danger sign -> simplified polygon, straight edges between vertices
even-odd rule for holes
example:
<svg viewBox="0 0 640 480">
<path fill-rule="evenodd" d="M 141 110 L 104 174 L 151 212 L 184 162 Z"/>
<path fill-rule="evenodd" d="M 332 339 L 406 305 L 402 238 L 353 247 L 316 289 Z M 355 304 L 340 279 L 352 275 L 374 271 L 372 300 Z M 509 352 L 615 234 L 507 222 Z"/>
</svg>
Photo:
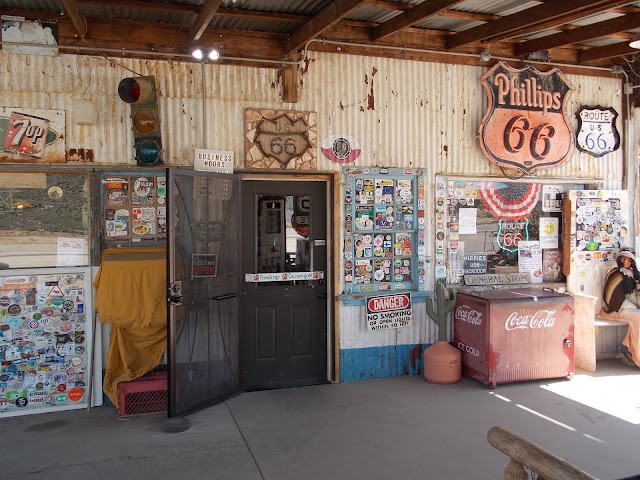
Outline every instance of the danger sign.
<svg viewBox="0 0 640 480">
<path fill-rule="evenodd" d="M 409 293 L 402 294 L 373 297 L 369 298 L 367 302 L 367 326 L 370 331 L 387 329 L 404 327 L 412 325 L 412 313 L 411 298 Z"/>
</svg>

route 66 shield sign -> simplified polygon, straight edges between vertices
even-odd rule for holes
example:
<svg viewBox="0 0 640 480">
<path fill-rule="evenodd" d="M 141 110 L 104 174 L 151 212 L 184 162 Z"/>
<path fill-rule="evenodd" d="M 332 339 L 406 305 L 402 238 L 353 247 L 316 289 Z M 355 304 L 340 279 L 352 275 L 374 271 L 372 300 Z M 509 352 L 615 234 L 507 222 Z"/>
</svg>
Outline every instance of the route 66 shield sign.
<svg viewBox="0 0 640 480">
<path fill-rule="evenodd" d="M 578 149 L 594 156 L 599 157 L 618 149 L 620 145 L 620 136 L 616 126 L 616 121 L 618 114 L 612 107 L 606 108 L 600 106 L 592 107 L 584 106 L 576 113 L 579 123 L 579 127 L 577 135 L 577 143 Z"/>
<path fill-rule="evenodd" d="M 542 72 L 529 65 L 522 69 L 516 69 L 501 61 L 483 75 L 480 80 L 487 94 L 488 104 L 479 129 L 480 145 L 484 153 L 491 161 L 499 166 L 519 169 L 529 174 L 543 168 L 559 167 L 568 160 L 574 148 L 574 134 L 566 114 L 568 99 L 574 88 L 559 69 L 555 68 L 547 72 Z"/>
</svg>

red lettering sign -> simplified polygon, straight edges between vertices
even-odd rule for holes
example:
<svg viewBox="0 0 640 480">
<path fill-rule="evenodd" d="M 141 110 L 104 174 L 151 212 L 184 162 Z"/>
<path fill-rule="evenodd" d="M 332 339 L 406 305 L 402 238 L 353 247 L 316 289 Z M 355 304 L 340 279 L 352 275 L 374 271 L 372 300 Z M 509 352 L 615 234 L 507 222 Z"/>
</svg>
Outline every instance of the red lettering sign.
<svg viewBox="0 0 640 480">
<path fill-rule="evenodd" d="M 408 296 L 404 294 L 399 295 L 395 295 L 380 297 L 375 297 L 368 300 L 368 308 L 370 312 L 378 312 L 403 309 L 408 308 L 410 301 Z"/>
<path fill-rule="evenodd" d="M 541 72 L 531 66 L 520 69 L 513 68 L 501 61 L 481 77 L 481 82 L 487 94 L 488 106 L 480 126 L 480 144 L 483 151 L 490 161 L 500 166 L 519 169 L 531 174 L 541 168 L 559 167 L 568 160 L 574 148 L 574 135 L 566 113 L 568 98 L 574 88 L 557 68 L 546 72 Z"/>
</svg>

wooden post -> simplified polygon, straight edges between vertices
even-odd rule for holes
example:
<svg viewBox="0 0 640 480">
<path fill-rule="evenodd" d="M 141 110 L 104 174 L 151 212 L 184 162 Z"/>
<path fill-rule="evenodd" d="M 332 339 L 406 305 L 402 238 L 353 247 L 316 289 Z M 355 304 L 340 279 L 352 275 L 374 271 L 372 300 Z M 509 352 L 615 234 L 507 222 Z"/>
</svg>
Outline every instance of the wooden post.
<svg viewBox="0 0 640 480">
<path fill-rule="evenodd" d="M 282 93 L 283 102 L 298 103 L 298 87 L 299 83 L 298 64 L 290 65 L 282 69 L 283 88 Z"/>
</svg>

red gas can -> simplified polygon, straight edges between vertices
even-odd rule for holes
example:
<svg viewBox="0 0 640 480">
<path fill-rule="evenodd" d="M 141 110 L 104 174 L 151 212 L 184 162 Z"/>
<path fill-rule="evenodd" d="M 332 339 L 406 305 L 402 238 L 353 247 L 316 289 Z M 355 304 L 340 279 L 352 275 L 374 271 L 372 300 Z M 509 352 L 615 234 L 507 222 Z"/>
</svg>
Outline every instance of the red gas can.
<svg viewBox="0 0 640 480">
<path fill-rule="evenodd" d="M 521 288 L 519 289 L 491 290 L 469 293 L 458 292 L 454 312 L 454 344 L 462 353 L 462 372 L 489 386 L 520 381 L 572 376 L 575 371 L 573 339 L 574 333 L 574 299 L 568 295 L 535 288 Z"/>
</svg>

